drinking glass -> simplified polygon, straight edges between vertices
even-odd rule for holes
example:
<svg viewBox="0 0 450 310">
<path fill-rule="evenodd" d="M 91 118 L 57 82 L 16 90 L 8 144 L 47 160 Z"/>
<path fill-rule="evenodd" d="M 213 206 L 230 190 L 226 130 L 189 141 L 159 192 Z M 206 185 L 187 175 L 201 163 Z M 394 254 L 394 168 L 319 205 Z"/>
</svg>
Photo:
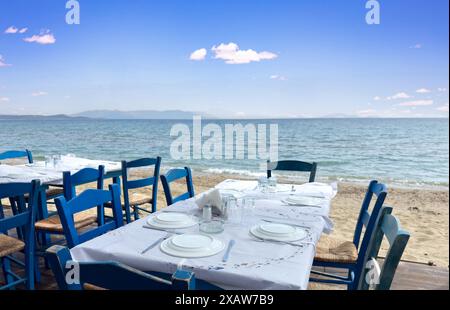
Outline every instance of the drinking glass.
<svg viewBox="0 0 450 310">
<path fill-rule="evenodd" d="M 277 181 L 276 177 L 272 177 L 268 179 L 268 188 L 269 192 L 276 192 L 277 188 Z"/>
<path fill-rule="evenodd" d="M 240 201 L 242 201 L 243 217 L 243 219 L 249 219 L 253 217 L 254 216 L 255 206 L 255 198 L 251 197 L 245 197 Z"/>
<path fill-rule="evenodd" d="M 45 156 L 45 167 L 48 168 L 53 168 L 54 160 L 53 162 L 53 157 L 51 156 L 47 156 L 49 155 Z"/>
<path fill-rule="evenodd" d="M 268 178 L 264 176 L 258 179 L 258 187 L 261 192 L 265 193 L 267 189 L 268 183 Z"/>
<path fill-rule="evenodd" d="M 60 155 L 56 155 L 54 156 L 53 157 L 53 164 L 54 168 L 59 169 L 61 165 L 62 161 L 62 156 Z"/>
<path fill-rule="evenodd" d="M 224 216 L 228 223 L 237 224 L 241 224 L 242 222 L 243 213 L 242 212 L 242 208 L 238 205 L 237 200 L 237 199 L 232 196 L 227 196 L 225 200 L 224 209 Z"/>
</svg>

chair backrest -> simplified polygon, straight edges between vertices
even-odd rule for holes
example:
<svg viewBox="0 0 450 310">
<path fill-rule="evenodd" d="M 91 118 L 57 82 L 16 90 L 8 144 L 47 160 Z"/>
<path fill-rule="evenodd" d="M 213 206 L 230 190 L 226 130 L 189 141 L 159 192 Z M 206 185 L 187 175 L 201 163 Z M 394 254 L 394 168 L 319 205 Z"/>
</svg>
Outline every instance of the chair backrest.
<svg viewBox="0 0 450 310">
<path fill-rule="evenodd" d="M 13 278 L 18 281 L 8 283 L 4 286 L 0 286 L 0 290 L 13 287 L 25 279 L 27 289 L 34 289 L 35 247 L 35 220 L 38 204 L 40 184 L 39 180 L 34 180 L 30 183 L 18 183 L 0 184 L 0 200 L 9 198 L 11 204 L 16 210 L 12 216 L 6 216 L 2 215 L 0 218 L 0 234 L 8 234 L 8 230 L 16 229 L 18 237 L 24 241 L 25 245 L 24 251 L 25 256 L 25 260 L 26 279 L 15 276 Z M 10 277 L 6 273 L 4 277 Z"/>
<path fill-rule="evenodd" d="M 33 159 L 31 151 L 27 150 L 22 151 L 10 150 L 11 151 L 6 151 L 2 153 L 0 153 L 0 160 L 14 159 L 18 158 L 22 158 L 26 157 L 28 159 L 28 163 L 33 163 Z"/>
<path fill-rule="evenodd" d="M 354 245 L 359 249 L 362 232 L 364 227 L 367 229 L 371 218 L 373 223 L 375 221 L 382 207 L 387 196 L 387 186 L 375 180 L 370 182 L 367 190 L 361 207 L 360 212 L 355 229 L 353 241 Z M 372 210 L 372 214 L 369 212 L 369 208 L 374 195 L 376 197 L 376 201 Z M 373 218 L 371 215 L 374 215 Z"/>
<path fill-rule="evenodd" d="M 317 167 L 317 163 L 309 163 L 300 161 L 292 160 L 285 160 L 283 161 L 272 162 L 268 161 L 267 164 L 267 177 L 270 178 L 272 177 L 272 170 L 285 171 L 310 172 L 309 182 L 315 182 Z"/>
<path fill-rule="evenodd" d="M 0 218 L 0 233 L 6 233 L 10 230 L 19 228 L 23 229 L 26 233 L 24 237 L 26 241 L 34 242 L 34 221 L 35 219 L 38 201 L 40 183 L 37 179 L 29 183 L 14 183 L 0 184 L 0 199 L 9 199 L 11 204 L 17 212 L 10 216 Z"/>
<path fill-rule="evenodd" d="M 90 189 L 86 190 L 74 198 L 68 201 L 63 197 L 56 198 L 55 203 L 60 217 L 67 243 L 70 248 L 94 238 L 111 230 L 113 230 L 123 225 L 122 213 L 120 197 L 120 188 L 118 184 L 109 185 L 109 190 L 98 190 Z M 105 223 L 98 223 L 98 226 L 80 233 L 76 230 L 74 220 L 74 214 L 82 212 L 105 204 L 111 202 L 113 214 L 113 220 Z"/>
<path fill-rule="evenodd" d="M 95 182 L 97 183 L 97 189 L 103 189 L 104 175 L 105 168 L 101 165 L 98 169 L 90 168 L 86 168 L 79 171 L 73 174 L 69 171 L 63 172 L 63 177 L 64 197 L 68 200 L 73 199 L 76 195 L 76 188 L 77 186 Z"/>
<path fill-rule="evenodd" d="M 379 183 L 375 180 L 370 182 L 369 186 L 364 199 L 357 222 L 353 242 L 358 250 L 358 256 L 356 264 L 355 279 L 354 283 L 358 283 L 365 267 L 365 262 L 370 244 L 373 239 L 376 228 L 380 219 L 380 214 L 387 195 L 387 187 L 383 184 Z M 370 213 L 369 211 L 370 204 L 374 194 L 377 198 Z M 362 233 L 364 228 L 365 230 L 363 235 Z M 361 241 L 361 235 L 363 236 Z"/>
<path fill-rule="evenodd" d="M 84 290 L 86 283 L 100 288 L 114 290 L 191 290 L 195 289 L 195 278 L 193 273 L 185 271 L 179 270 L 173 274 L 171 281 L 165 280 L 116 262 L 81 262 L 77 263 L 73 262 L 69 249 L 61 246 L 54 246 L 45 251 L 60 290 Z M 76 280 L 69 272 L 73 273 L 76 269 L 79 272 Z M 70 277 L 70 281 L 66 280 Z"/>
<path fill-rule="evenodd" d="M 122 161 L 122 181 L 125 210 L 127 214 L 127 221 L 129 221 L 130 208 L 129 203 L 129 190 L 133 189 L 142 188 L 149 186 L 152 186 L 152 212 L 156 212 L 157 208 L 157 204 L 158 182 L 159 178 L 161 161 L 161 157 L 154 158 L 144 158 L 132 161 Z M 128 168 L 138 168 L 149 167 L 154 166 L 153 176 L 141 179 L 132 180 L 128 180 Z"/>
<path fill-rule="evenodd" d="M 173 169 L 169 170 L 165 175 L 161 175 L 161 179 L 167 203 L 168 207 L 169 206 L 179 201 L 185 200 L 191 198 L 195 196 L 193 183 L 191 169 L 187 167 L 183 167 L 185 168 Z M 170 183 L 184 178 L 187 186 L 187 191 L 177 197 L 173 197 L 172 192 L 170 188 Z"/>
<path fill-rule="evenodd" d="M 389 290 L 391 286 L 397 268 L 410 237 L 410 234 L 402 229 L 399 221 L 396 217 L 392 215 L 392 208 L 385 205 L 380 213 L 380 218 L 377 224 L 374 235 L 365 259 L 365 264 L 364 275 L 359 282 L 358 289 L 368 289 L 372 286 L 377 290 Z M 386 237 L 389 247 L 383 262 L 383 266 L 380 270 L 377 259 L 384 237 Z M 370 280 L 377 280 L 371 285 Z M 368 262 L 372 263 L 368 267 Z M 370 272 L 374 274 L 367 274 Z M 379 274 L 375 271 L 378 270 Z"/>
</svg>

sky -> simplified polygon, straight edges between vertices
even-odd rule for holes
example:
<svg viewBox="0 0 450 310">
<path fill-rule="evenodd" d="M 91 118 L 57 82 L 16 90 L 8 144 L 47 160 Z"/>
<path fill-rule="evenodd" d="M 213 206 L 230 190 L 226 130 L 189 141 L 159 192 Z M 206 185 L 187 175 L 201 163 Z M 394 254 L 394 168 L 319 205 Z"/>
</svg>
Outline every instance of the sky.
<svg viewBox="0 0 450 310">
<path fill-rule="evenodd" d="M 132 0 L 80 0 L 80 24 L 66 24 L 66 0 L 0 0 L 0 114 L 71 114 L 89 110 L 107 109 L 128 110 L 182 110 L 208 113 L 217 116 L 242 118 L 263 117 L 316 117 L 332 115 L 347 115 L 363 117 L 449 117 L 449 0 L 380 0 L 380 23 L 369 25 L 366 21 L 366 0 Z"/>
</svg>

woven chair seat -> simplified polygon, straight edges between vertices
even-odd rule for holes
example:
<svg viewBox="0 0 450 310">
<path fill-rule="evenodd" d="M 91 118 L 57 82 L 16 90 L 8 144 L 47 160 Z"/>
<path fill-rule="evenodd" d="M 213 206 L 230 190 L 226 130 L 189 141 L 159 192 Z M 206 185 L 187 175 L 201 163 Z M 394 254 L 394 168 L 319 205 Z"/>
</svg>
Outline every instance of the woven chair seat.
<svg viewBox="0 0 450 310">
<path fill-rule="evenodd" d="M 49 188 L 46 192 L 47 200 L 50 196 L 51 197 L 59 196 L 64 194 L 63 188 L 59 188 L 55 187 L 56 188 Z"/>
<path fill-rule="evenodd" d="M 345 263 L 355 263 L 358 256 L 358 252 L 354 244 L 351 242 L 328 236 L 324 235 L 319 241 L 316 248 L 316 254 L 314 260 L 324 262 Z"/>
<path fill-rule="evenodd" d="M 36 230 L 52 232 L 63 233 L 64 231 L 60 219 L 58 215 L 54 215 L 46 219 L 36 222 L 35 225 Z M 97 216 L 88 214 L 78 213 L 74 215 L 75 228 L 80 229 L 91 225 L 97 222 Z"/>
<path fill-rule="evenodd" d="M 130 199 L 129 204 L 131 206 L 139 206 L 145 204 L 150 204 L 152 203 L 152 199 L 151 198 L 143 197 L 135 197 Z M 125 206 L 123 203 L 122 205 L 123 209 Z"/>
<path fill-rule="evenodd" d="M 136 206 L 140 206 L 146 204 L 152 204 L 152 198 L 146 197 L 139 195 L 138 195 L 130 197 L 129 202 L 130 207 Z M 106 203 L 105 206 L 111 208 L 111 203 L 109 202 L 110 203 Z M 125 203 L 123 202 L 121 203 L 122 209 L 125 209 Z"/>
<path fill-rule="evenodd" d="M 64 192 L 63 188 L 53 187 L 46 190 L 46 194 L 47 200 L 64 194 Z M 26 194 L 24 195 L 25 199 L 28 199 L 30 195 Z"/>
<path fill-rule="evenodd" d="M 25 243 L 22 241 L 18 239 L 2 234 L 0 234 L 0 257 L 4 257 L 22 250 L 25 248 Z"/>
</svg>

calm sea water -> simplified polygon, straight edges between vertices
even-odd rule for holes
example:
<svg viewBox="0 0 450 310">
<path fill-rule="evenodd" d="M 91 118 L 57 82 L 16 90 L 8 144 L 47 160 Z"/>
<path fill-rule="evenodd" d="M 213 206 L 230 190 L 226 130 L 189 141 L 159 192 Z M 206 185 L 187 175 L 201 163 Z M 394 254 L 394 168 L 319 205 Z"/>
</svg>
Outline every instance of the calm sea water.
<svg viewBox="0 0 450 310">
<path fill-rule="evenodd" d="M 279 159 L 300 159 L 306 161 L 315 161 L 319 163 L 318 178 L 324 181 L 335 180 L 357 182 L 365 182 L 374 178 L 392 185 L 419 186 L 439 186 L 448 187 L 449 175 L 449 119 L 303 119 L 299 120 L 264 120 L 212 121 L 223 127 L 227 123 L 250 123 L 265 124 L 276 123 L 279 127 Z M 161 155 L 165 167 L 188 165 L 198 172 L 228 172 L 253 175 L 261 174 L 260 161 L 248 160 L 197 160 L 177 161 L 170 158 L 170 145 L 176 139 L 170 136 L 170 129 L 174 124 L 184 123 L 192 127 L 192 121 L 147 120 L 71 120 L 53 121 L 0 121 L 0 150 L 28 148 L 33 151 L 35 158 L 39 159 L 47 155 L 71 153 L 81 157 L 112 160 L 127 160 L 149 156 Z M 209 122 L 203 121 L 204 126 Z"/>
</svg>

